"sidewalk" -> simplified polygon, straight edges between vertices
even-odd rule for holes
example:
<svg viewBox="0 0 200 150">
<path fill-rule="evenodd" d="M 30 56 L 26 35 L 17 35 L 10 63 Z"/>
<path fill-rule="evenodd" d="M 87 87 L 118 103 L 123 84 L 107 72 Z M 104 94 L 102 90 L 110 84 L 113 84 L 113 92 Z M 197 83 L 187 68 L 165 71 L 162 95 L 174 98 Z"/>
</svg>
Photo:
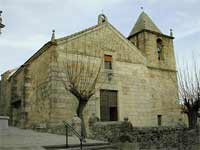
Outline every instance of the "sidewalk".
<svg viewBox="0 0 200 150">
<path fill-rule="evenodd" d="M 61 145 L 65 144 L 65 136 L 63 135 L 59 135 L 47 133 L 42 133 L 31 130 L 27 130 L 11 127 L 7 130 L 0 130 L 0 150 L 46 150 L 41 146 L 57 145 Z M 79 140 L 77 138 L 73 137 L 69 137 L 69 144 L 80 144 Z M 88 144 L 89 143 L 104 143 L 104 142 L 92 140 L 86 140 Z"/>
</svg>

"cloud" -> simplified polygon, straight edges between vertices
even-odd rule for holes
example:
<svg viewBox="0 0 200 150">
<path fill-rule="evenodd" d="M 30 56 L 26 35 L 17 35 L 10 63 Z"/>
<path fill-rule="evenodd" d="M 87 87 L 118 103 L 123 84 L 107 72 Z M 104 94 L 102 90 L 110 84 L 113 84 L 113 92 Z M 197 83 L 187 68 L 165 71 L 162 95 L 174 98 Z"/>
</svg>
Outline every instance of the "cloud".
<svg viewBox="0 0 200 150">
<path fill-rule="evenodd" d="M 187 18 L 190 17 L 188 13 L 184 11 L 177 11 L 175 12 L 176 16 L 183 18 Z"/>
<path fill-rule="evenodd" d="M 156 0 L 146 0 L 150 3 L 156 3 L 158 1 Z"/>
<path fill-rule="evenodd" d="M 180 40 L 189 36 L 190 36 L 200 33 L 200 24 L 198 25 L 196 25 L 196 27 L 189 28 L 186 30 L 182 32 L 177 33 L 177 35 L 176 39 L 179 40 Z"/>
<path fill-rule="evenodd" d="M 181 11 L 176 11 L 175 13 L 175 17 L 177 21 L 177 39 L 180 40 L 187 37 L 192 35 L 197 34 L 200 32 L 200 23 L 199 16 L 193 15 L 192 16 L 191 12 Z"/>
<path fill-rule="evenodd" d="M 20 50 L 26 49 L 30 49 L 31 48 L 35 45 L 38 45 L 38 43 L 41 43 L 47 40 L 47 36 L 46 38 L 45 36 L 41 34 L 42 35 L 37 34 L 39 35 L 34 35 L 27 37 L 26 38 L 26 39 L 19 38 L 18 36 L 9 37 L 1 39 L 0 43 L 0 47 L 1 46 L 5 47 L 9 45 L 9 47 Z"/>
<path fill-rule="evenodd" d="M 160 0 L 0 0 L 0 9 L 4 11 L 3 16 L 3 22 L 6 26 L 0 39 L 0 51 L 1 53 L 0 60 L 3 60 L 0 67 L 0 74 L 3 68 L 11 67 L 20 64 L 29 57 L 51 38 L 51 29 L 56 29 L 56 37 L 62 37 L 89 27 L 97 23 L 97 16 L 103 9 L 111 23 L 124 34 L 130 31 L 140 12 L 141 12 L 140 7 L 144 6 L 145 10 L 154 20 L 162 30 L 169 31 L 169 26 L 172 26 L 175 32 L 176 40 L 174 44 L 177 47 L 181 47 L 181 50 L 186 48 L 179 46 L 185 44 L 185 39 L 192 36 L 196 36 L 200 31 L 200 22 L 198 21 L 200 17 L 199 11 L 200 7 L 200 0 L 176 0 L 178 1 L 170 0 L 166 1 Z M 195 47 L 190 43 L 190 49 Z M 14 56 L 10 56 L 14 53 Z"/>
</svg>

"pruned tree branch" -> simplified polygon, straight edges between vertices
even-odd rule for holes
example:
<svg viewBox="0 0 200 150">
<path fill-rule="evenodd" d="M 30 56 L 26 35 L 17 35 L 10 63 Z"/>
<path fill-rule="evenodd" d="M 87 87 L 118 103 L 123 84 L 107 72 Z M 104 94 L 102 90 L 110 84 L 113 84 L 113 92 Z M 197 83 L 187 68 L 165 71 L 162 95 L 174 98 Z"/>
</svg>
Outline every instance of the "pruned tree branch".
<svg viewBox="0 0 200 150">
<path fill-rule="evenodd" d="M 197 120 L 198 112 L 200 108 L 200 68 L 197 64 L 194 58 L 193 60 L 193 64 L 189 66 L 189 64 L 186 64 L 184 67 L 180 68 L 179 69 L 178 75 L 179 89 L 179 94 L 182 101 L 182 112 L 187 114 L 190 128 L 195 128 L 197 124 Z"/>
</svg>

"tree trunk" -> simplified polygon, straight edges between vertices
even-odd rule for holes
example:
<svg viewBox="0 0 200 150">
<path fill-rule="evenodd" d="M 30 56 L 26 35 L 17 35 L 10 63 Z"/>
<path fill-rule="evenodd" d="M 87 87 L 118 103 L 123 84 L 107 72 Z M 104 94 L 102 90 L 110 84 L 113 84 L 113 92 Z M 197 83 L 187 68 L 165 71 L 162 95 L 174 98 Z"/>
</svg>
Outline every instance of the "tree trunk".
<svg viewBox="0 0 200 150">
<path fill-rule="evenodd" d="M 86 133 L 86 129 L 84 120 L 83 111 L 87 103 L 87 101 L 81 100 L 79 100 L 79 102 L 77 110 L 77 114 L 78 116 L 81 120 L 81 134 L 85 139 L 87 135 Z"/>
<path fill-rule="evenodd" d="M 196 111 L 192 111 L 187 114 L 188 115 L 189 127 L 191 129 L 193 129 L 197 127 L 197 123 L 198 113 Z"/>
</svg>

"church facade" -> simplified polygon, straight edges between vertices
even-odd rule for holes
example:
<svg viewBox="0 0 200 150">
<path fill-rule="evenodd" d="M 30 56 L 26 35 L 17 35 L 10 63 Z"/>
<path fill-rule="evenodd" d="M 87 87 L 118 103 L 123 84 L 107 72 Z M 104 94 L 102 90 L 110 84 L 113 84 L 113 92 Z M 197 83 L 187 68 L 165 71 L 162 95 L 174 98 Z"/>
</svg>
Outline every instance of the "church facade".
<svg viewBox="0 0 200 150">
<path fill-rule="evenodd" d="M 101 14 L 98 19 L 98 24 L 85 30 L 66 37 L 55 39 L 54 32 L 51 41 L 48 42 L 20 67 L 15 70 L 8 71 L 2 75 L 0 105 L 2 114 L 10 116 L 12 125 L 27 128 L 31 128 L 40 124 L 44 124 L 48 129 L 62 124 L 64 120 L 70 120 L 76 113 L 78 102 L 74 96 L 70 92 L 66 90 L 61 81 L 63 76 L 60 65 L 65 62 L 67 55 L 80 55 L 90 57 L 96 59 L 103 60 L 100 75 L 102 80 L 98 80 L 96 92 L 89 101 L 84 111 L 86 125 L 90 117 L 94 114 L 102 121 L 121 121 L 127 116 L 134 126 L 175 126 L 183 119 L 180 110 L 178 99 L 178 90 L 176 65 L 173 44 L 173 34 L 167 35 L 163 34 L 146 13 L 142 12 L 128 37 L 123 36 L 117 29 L 110 24 L 106 16 Z"/>
</svg>

